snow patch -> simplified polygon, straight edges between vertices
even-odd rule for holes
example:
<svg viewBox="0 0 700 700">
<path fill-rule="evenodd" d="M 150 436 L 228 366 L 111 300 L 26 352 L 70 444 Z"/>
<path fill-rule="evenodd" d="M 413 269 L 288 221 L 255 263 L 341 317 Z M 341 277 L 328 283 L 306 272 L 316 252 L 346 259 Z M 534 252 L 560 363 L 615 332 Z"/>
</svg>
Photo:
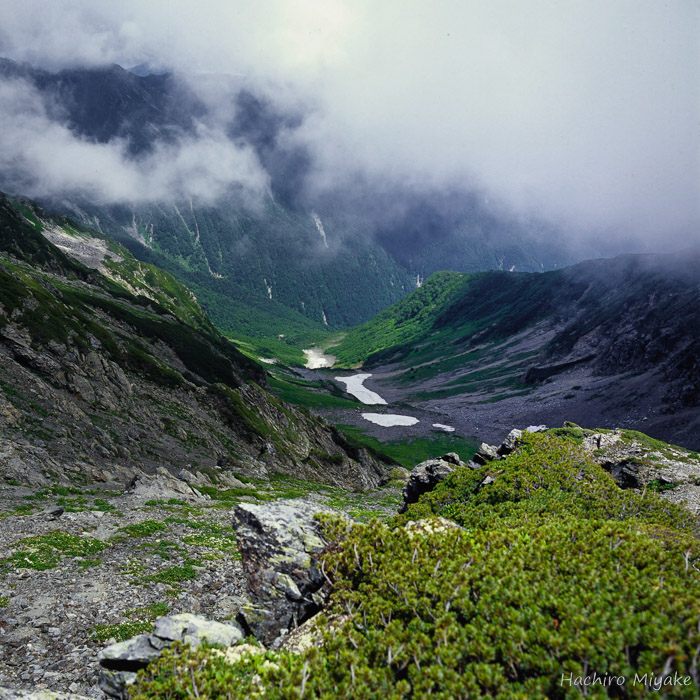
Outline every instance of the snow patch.
<svg viewBox="0 0 700 700">
<path fill-rule="evenodd" d="M 417 424 L 420 420 L 414 417 L 395 414 L 362 413 L 362 417 L 367 420 L 378 425 L 386 427 L 399 426 L 411 426 Z"/>
<path fill-rule="evenodd" d="M 361 402 L 368 405 L 386 405 L 387 403 L 381 396 L 363 386 L 364 381 L 372 376 L 371 374 L 358 374 L 347 377 L 335 377 L 335 380 L 346 385 L 346 392 L 352 395 Z"/>
<path fill-rule="evenodd" d="M 320 348 L 311 348 L 303 350 L 303 352 L 306 357 L 306 361 L 305 366 L 310 369 L 331 368 L 336 360 L 335 356 L 324 354 Z"/>
<path fill-rule="evenodd" d="M 431 425 L 433 428 L 439 431 L 451 433 L 451 432 L 455 432 L 455 428 L 451 426 L 437 423 Z"/>
</svg>

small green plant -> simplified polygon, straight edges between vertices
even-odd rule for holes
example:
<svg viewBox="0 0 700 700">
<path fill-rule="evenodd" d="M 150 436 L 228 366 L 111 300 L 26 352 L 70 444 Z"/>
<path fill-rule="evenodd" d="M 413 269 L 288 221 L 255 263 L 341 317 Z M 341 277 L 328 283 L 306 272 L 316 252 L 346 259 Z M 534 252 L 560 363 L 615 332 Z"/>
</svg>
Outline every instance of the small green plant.
<svg viewBox="0 0 700 700">
<path fill-rule="evenodd" d="M 144 619 L 153 620 L 157 617 L 167 615 L 170 609 L 168 603 L 156 602 L 146 606 L 132 609 L 125 612 L 125 616 L 136 619 Z"/>
<path fill-rule="evenodd" d="M 116 507 L 111 503 L 104 499 L 100 498 L 95 498 L 94 501 L 93 509 L 104 512 L 115 511 Z"/>
<path fill-rule="evenodd" d="M 10 602 L 9 596 L 3 595 L 4 596 L 0 596 L 0 608 L 7 608 L 9 605 L 9 600 Z"/>
<path fill-rule="evenodd" d="M 155 619 L 160 616 L 167 615 L 170 609 L 167 603 L 157 602 L 146 606 L 128 610 L 124 613 L 125 617 L 130 618 L 129 622 L 107 625 L 98 625 L 93 628 L 91 636 L 97 641 L 104 642 L 113 638 L 117 641 L 123 641 L 137 635 L 152 631 Z"/>
<path fill-rule="evenodd" d="M 186 560 L 185 564 L 178 566 L 174 566 L 168 567 L 154 574 L 143 577 L 143 582 L 151 582 L 171 584 L 194 579 L 197 574 L 193 565 L 197 563 L 193 560 Z"/>
<path fill-rule="evenodd" d="M 17 548 L 4 562 L 17 568 L 27 568 L 37 570 L 45 570 L 53 568 L 60 562 L 62 556 L 77 557 L 88 557 L 104 550 L 108 544 L 92 538 L 74 535 L 58 530 L 45 534 L 22 539 L 15 544 Z"/>
<path fill-rule="evenodd" d="M 177 544 L 177 543 L 165 540 L 161 540 L 154 543 L 148 542 L 139 545 L 139 549 L 149 550 L 154 554 L 165 560 L 170 560 L 173 553 L 185 551 L 182 547 Z"/>
<path fill-rule="evenodd" d="M 147 537 L 152 535 L 157 532 L 166 530 L 168 528 L 163 523 L 152 520 L 146 520 L 139 523 L 127 525 L 119 529 L 121 531 L 126 532 L 129 537 Z"/>
<path fill-rule="evenodd" d="M 222 534 L 214 534 L 206 532 L 201 532 L 196 534 L 185 536 L 182 543 L 186 544 L 231 553 L 234 559 L 240 559 L 240 554 L 237 548 L 235 536 L 233 533 Z"/>
<path fill-rule="evenodd" d="M 102 559 L 98 558 L 86 558 L 78 560 L 78 565 L 81 569 L 86 570 L 89 568 L 98 566 L 102 563 Z"/>
<path fill-rule="evenodd" d="M 658 492 L 656 493 L 674 489 L 676 486 L 676 484 L 660 480 L 661 479 L 654 479 L 646 485 L 647 489 L 653 491 Z"/>
<path fill-rule="evenodd" d="M 110 639 L 114 639 L 118 642 L 127 640 L 136 635 L 147 633 L 152 631 L 153 627 L 153 622 L 149 621 L 134 621 L 124 623 L 107 625 L 101 624 L 97 625 L 92 629 L 91 636 L 95 641 L 101 642 L 105 642 Z"/>
</svg>

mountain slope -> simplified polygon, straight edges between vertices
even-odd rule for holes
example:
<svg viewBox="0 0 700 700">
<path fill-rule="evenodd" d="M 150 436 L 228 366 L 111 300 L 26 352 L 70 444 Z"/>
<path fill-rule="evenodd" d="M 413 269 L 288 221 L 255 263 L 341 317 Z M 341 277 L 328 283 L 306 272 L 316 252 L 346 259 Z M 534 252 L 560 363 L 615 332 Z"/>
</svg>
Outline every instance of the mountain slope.
<svg viewBox="0 0 700 700">
<path fill-rule="evenodd" d="M 0 171 L 0 188 L 20 194 L 40 193 L 42 203 L 124 242 L 135 256 L 165 268 L 195 292 L 216 326 L 228 333 L 267 338 L 341 328 L 366 321 L 413 290 L 419 280 L 442 268 L 471 272 L 483 269 L 542 270 L 560 266 L 575 259 L 544 223 L 520 220 L 491 207 L 480 194 L 371 181 L 353 173 L 339 174 L 339 184 L 325 183 L 319 188 L 313 152 L 293 137 L 308 115 L 301 107 L 293 110 L 251 90 L 245 80 L 221 76 L 198 79 L 198 92 L 176 75 L 138 76 L 115 65 L 88 69 L 77 68 L 51 72 L 1 58 L 0 79 L 27 87 L 44 121 L 74 139 L 81 153 L 107 146 L 117 151 L 123 179 L 132 171 L 174 175 L 166 188 L 158 178 L 147 180 L 159 191 L 118 194 L 100 192 L 100 182 L 66 186 L 63 178 L 51 189 L 32 171 L 23 170 L 23 157 L 13 158 Z M 242 193 L 246 186 L 226 171 L 193 188 L 189 181 L 215 167 L 221 147 L 245 154 L 251 169 L 256 170 L 258 199 Z M 217 145 L 215 149 L 196 147 L 203 133 Z M 219 96 L 214 110 L 204 96 L 208 89 Z M 178 148 L 185 148 L 184 165 L 179 166 Z"/>
<path fill-rule="evenodd" d="M 265 390 L 265 372 L 216 332 L 190 293 L 169 275 L 133 259 L 126 250 L 101 237 L 92 236 L 65 219 L 52 218 L 22 202 L 16 206 L 4 198 L 0 202 L 0 418 L 2 429 L 0 461 L 4 478 L 43 485 L 54 480 L 122 482 L 137 473 L 164 467 L 176 473 L 185 467 L 217 482 L 231 483 L 233 471 L 244 477 L 266 478 L 276 471 L 357 488 L 377 484 L 383 471 L 379 464 L 329 425 L 284 404 Z M 83 265 L 75 256 L 91 261 L 93 268 Z M 55 240 L 68 254 L 48 240 Z"/>
<path fill-rule="evenodd" d="M 370 322 L 350 331 L 333 351 L 342 367 L 363 362 L 379 376 L 384 372 L 392 378 L 380 394 L 464 411 L 486 415 L 501 411 L 507 422 L 531 409 L 532 419 L 557 424 L 568 418 L 584 423 L 613 421 L 694 446 L 700 442 L 698 409 L 700 402 L 700 254 L 697 249 L 671 255 L 625 255 L 613 259 L 588 261 L 565 269 L 541 274 L 490 272 L 461 277 L 439 276 L 425 282 L 436 302 L 428 307 L 420 289 Z"/>
</svg>

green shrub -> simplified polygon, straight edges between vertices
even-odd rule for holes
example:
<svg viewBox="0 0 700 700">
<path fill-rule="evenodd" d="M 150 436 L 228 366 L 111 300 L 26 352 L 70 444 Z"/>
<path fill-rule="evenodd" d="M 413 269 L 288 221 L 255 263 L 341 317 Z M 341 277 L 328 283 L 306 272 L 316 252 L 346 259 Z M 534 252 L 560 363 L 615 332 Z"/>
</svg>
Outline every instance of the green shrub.
<svg viewBox="0 0 700 700">
<path fill-rule="evenodd" d="M 170 584 L 193 579 L 196 577 L 196 572 L 191 561 L 186 561 L 182 566 L 174 566 L 168 567 L 152 575 L 145 576 L 143 580 L 147 582 L 152 582 Z"/>
<path fill-rule="evenodd" d="M 681 530 L 696 530 L 697 522 L 685 508 L 669 503 L 649 491 L 643 496 L 619 488 L 612 477 L 596 463 L 572 440 L 545 433 L 525 433 L 521 447 L 505 460 L 493 462 L 483 469 L 458 469 L 432 491 L 424 495 L 417 504 L 409 506 L 407 513 L 397 519 L 398 523 L 432 515 L 447 517 L 464 526 L 484 529 L 502 524 L 517 526 L 528 520 L 539 521 L 546 518 L 572 516 L 583 519 L 624 520 L 631 518 Z M 483 483 L 486 476 L 493 478 L 492 484 Z"/>
<path fill-rule="evenodd" d="M 320 518 L 330 545 L 322 566 L 334 589 L 326 617 L 319 620 L 324 642 L 298 655 L 271 652 L 230 664 L 210 652 L 176 647 L 140 674 L 132 698 L 168 697 L 291 698 L 566 698 L 579 696 L 578 689 L 561 682 L 566 676 L 626 677 L 626 687 L 588 686 L 588 698 L 605 698 L 609 693 L 631 698 L 649 696 L 650 688 L 633 679 L 670 672 L 689 677 L 694 672 L 700 640 L 700 548 L 691 514 L 648 493 L 643 496 L 620 490 L 610 476 L 588 458 L 570 436 L 528 435 L 516 454 L 478 470 L 461 469 L 390 524 L 354 525 L 325 515 Z M 409 522 L 433 513 L 449 517 L 463 527 L 433 521 L 430 528 Z M 670 698 L 696 698 L 698 689 L 692 684 L 673 687 Z"/>
<path fill-rule="evenodd" d="M 326 558 L 325 569 L 336 585 L 329 614 L 352 616 L 341 627 L 328 626 L 324 645 L 297 657 L 277 654 L 274 666 L 256 667 L 262 685 L 257 687 L 250 674 L 255 664 L 250 660 L 231 666 L 193 652 L 172 653 L 144 672 L 134 698 L 157 697 L 186 698 L 193 681 L 211 697 L 233 697 L 289 698 L 302 696 L 326 698 L 467 698 L 484 697 L 563 698 L 571 694 L 561 684 L 561 674 L 627 676 L 661 672 L 664 667 L 688 675 L 700 638 L 698 630 L 699 603 L 696 596 L 700 550 L 688 535 L 662 539 L 656 529 L 623 522 L 583 521 L 571 518 L 518 528 L 486 531 L 456 529 L 420 535 L 401 527 L 393 530 L 377 522 L 353 528 L 347 540 Z M 674 697 L 695 697 L 695 688 L 676 688 Z M 644 696 L 645 686 L 628 686 L 628 697 Z M 608 697 L 603 690 L 592 688 L 590 697 Z M 196 670 L 194 676 L 177 669 L 189 670 L 191 661 Z"/>
<path fill-rule="evenodd" d="M 156 532 L 167 530 L 167 526 L 160 522 L 152 520 L 147 520 L 139 523 L 131 524 L 120 528 L 120 530 L 126 532 L 131 537 L 146 537 L 152 535 Z"/>
</svg>

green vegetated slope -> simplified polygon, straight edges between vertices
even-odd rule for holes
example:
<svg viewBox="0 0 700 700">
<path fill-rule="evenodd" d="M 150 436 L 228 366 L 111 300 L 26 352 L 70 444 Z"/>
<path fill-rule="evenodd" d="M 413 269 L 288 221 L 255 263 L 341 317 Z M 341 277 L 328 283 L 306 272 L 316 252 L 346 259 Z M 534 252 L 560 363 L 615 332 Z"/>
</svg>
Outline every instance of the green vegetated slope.
<svg viewBox="0 0 700 700">
<path fill-rule="evenodd" d="M 308 212 L 295 212 L 270 201 L 261 209 L 249 212 L 239 201 L 219 201 L 216 206 L 194 205 L 190 202 L 172 202 L 160 205 L 145 205 L 136 209 L 85 207 L 86 211 L 99 218 L 101 228 L 128 245 L 137 257 L 155 262 L 175 275 L 195 292 L 209 315 L 224 332 L 232 331 L 253 337 L 274 337 L 280 333 L 326 328 L 337 329 L 362 322 L 403 296 L 415 283 L 406 271 L 399 267 L 383 249 L 364 236 L 336 227 L 328 220 L 325 242 Z"/>
<path fill-rule="evenodd" d="M 431 331 L 436 319 L 454 301 L 469 282 L 470 276 L 454 272 L 436 272 L 411 294 L 380 313 L 367 323 L 349 330 L 339 344 L 333 347 L 333 352 L 336 357 L 336 367 L 349 367 L 367 360 L 370 355 L 376 352 L 397 346 L 407 346 L 420 341 Z"/>
<path fill-rule="evenodd" d="M 383 469 L 368 452 L 350 441 L 325 422 L 285 404 L 267 391 L 264 368 L 240 352 L 214 328 L 192 294 L 169 274 L 134 259 L 125 249 L 60 217 L 51 217 L 26 202 L 14 204 L 2 197 L 0 206 L 0 426 L 8 448 L 17 451 L 18 479 L 44 485 L 54 479 L 115 480 L 129 478 L 129 470 L 182 467 L 225 471 L 232 468 L 258 476 L 282 471 L 355 487 L 376 483 Z"/>
<path fill-rule="evenodd" d="M 459 365 L 461 355 L 480 351 L 484 346 L 504 342 L 540 323 L 553 334 L 529 349 L 536 351 L 529 361 L 531 365 L 569 359 L 578 361 L 595 351 L 594 370 L 601 373 L 643 371 L 655 366 L 675 367 L 687 385 L 681 400 L 691 400 L 698 386 L 694 372 L 700 357 L 700 251 L 696 249 L 670 255 L 626 255 L 615 258 L 589 261 L 561 270 L 543 273 L 486 272 L 458 277 L 444 273 L 430 278 L 425 285 L 366 324 L 350 330 L 333 351 L 342 367 L 365 362 L 375 364 L 398 358 L 414 366 L 426 361 L 430 364 L 418 370 L 427 377 Z"/>
<path fill-rule="evenodd" d="M 317 622 L 315 643 L 300 653 L 279 652 L 247 653 L 234 663 L 205 649 L 173 648 L 140 674 L 132 698 L 247 697 L 390 698 L 575 698 L 585 687 L 588 697 L 698 697 L 697 649 L 700 644 L 700 554 L 697 519 L 682 507 L 666 502 L 658 494 L 625 491 L 566 434 L 527 434 L 512 456 L 479 469 L 460 468 L 393 521 L 351 525 L 330 519 L 325 522 L 331 545 L 322 564 L 332 584 L 330 607 Z M 591 684 L 594 677 L 611 681 Z"/>
</svg>

